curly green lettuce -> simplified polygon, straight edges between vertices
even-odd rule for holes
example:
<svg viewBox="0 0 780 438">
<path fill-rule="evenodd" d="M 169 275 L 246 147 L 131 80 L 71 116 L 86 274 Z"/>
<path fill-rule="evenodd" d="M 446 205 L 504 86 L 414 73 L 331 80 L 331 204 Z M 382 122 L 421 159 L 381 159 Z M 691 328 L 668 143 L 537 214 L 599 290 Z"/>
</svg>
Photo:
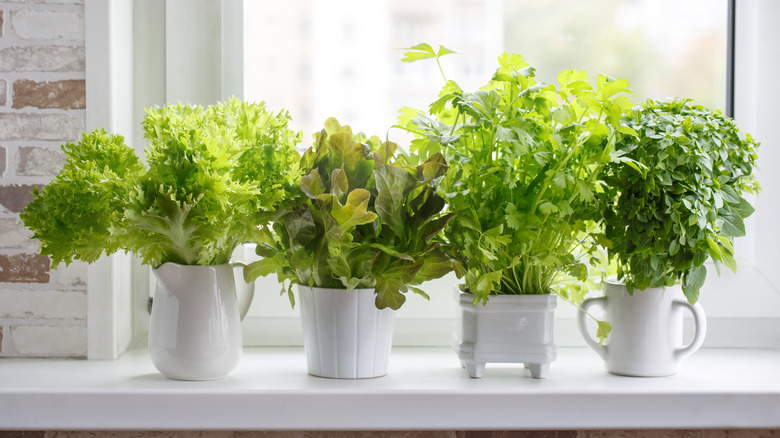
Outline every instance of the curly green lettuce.
<svg viewBox="0 0 780 438">
<path fill-rule="evenodd" d="M 62 146 L 68 159 L 64 169 L 34 200 L 21 217 L 41 242 L 41 252 L 52 256 L 53 264 L 75 260 L 94 261 L 102 254 L 110 254 L 121 249 L 137 255 L 154 268 L 168 261 L 190 265 L 214 265 L 228 262 L 236 246 L 252 239 L 277 212 L 300 176 L 299 155 L 294 148 L 301 136 L 287 127 L 290 118 L 287 112 L 270 113 L 263 103 L 247 103 L 234 99 L 207 108 L 180 104 L 148 109 L 143 122 L 144 133 L 149 145 L 146 150 L 147 168 L 119 136 L 111 136 L 102 131 L 86 134 L 80 143 Z"/>
<path fill-rule="evenodd" d="M 40 253 L 51 257 L 53 269 L 61 263 L 70 264 L 74 259 L 94 263 L 103 253 L 112 254 L 122 247 L 122 242 L 113 232 L 116 225 L 122 219 L 124 202 L 131 196 L 132 182 L 143 173 L 144 167 L 132 149 L 125 145 L 123 137 L 99 129 L 84 135 L 80 143 L 64 143 L 61 147 L 68 160 L 59 174 L 43 190 L 33 189 L 34 198 L 27 206 L 21 217 L 26 226 L 33 231 L 33 237 L 40 241 Z"/>
</svg>

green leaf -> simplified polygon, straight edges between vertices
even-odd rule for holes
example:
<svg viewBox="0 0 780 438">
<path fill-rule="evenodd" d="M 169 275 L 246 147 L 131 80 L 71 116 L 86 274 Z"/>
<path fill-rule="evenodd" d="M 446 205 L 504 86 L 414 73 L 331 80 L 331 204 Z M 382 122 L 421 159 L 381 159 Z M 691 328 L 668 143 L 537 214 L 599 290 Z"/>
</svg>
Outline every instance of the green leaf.
<svg viewBox="0 0 780 438">
<path fill-rule="evenodd" d="M 438 50 L 436 56 L 439 57 L 449 54 L 455 54 L 456 52 L 445 47 L 440 45 Z"/>
<path fill-rule="evenodd" d="M 381 218 L 383 226 L 386 226 L 393 230 L 396 236 L 403 238 L 406 234 L 406 216 L 404 207 L 406 200 L 408 194 L 416 184 L 416 180 L 406 169 L 387 165 L 380 165 L 374 172 L 377 194 L 375 205 L 377 215 Z"/>
<path fill-rule="evenodd" d="M 695 304 L 698 299 L 700 289 L 703 285 L 706 279 L 707 270 L 703 265 L 698 265 L 684 275 L 683 280 L 683 291 L 688 300 L 691 304 Z"/>
<path fill-rule="evenodd" d="M 402 62 L 412 62 L 424 59 L 434 58 L 438 55 L 429 44 L 425 43 L 421 43 L 407 49 L 404 53 L 405 57 L 402 58 Z"/>
<path fill-rule="evenodd" d="M 329 136 L 327 144 L 332 153 L 332 157 L 336 160 L 334 165 L 339 167 L 343 166 L 346 169 L 355 169 L 360 162 L 368 156 L 369 151 L 366 145 L 356 141 L 350 132 L 338 132 Z"/>
<path fill-rule="evenodd" d="M 377 295 L 375 301 L 376 307 L 380 309 L 389 308 L 397 311 L 403 304 L 407 300 L 403 293 L 409 289 L 399 279 L 393 278 L 377 278 L 375 290 Z"/>
<path fill-rule="evenodd" d="M 333 274 L 342 279 L 342 282 L 346 282 L 345 287 L 350 288 L 349 280 L 351 276 L 351 271 L 350 264 L 343 255 L 339 254 L 334 256 L 328 257 L 327 262 L 330 269 Z M 354 286 L 350 287 L 352 288 L 352 290 Z"/>
<path fill-rule="evenodd" d="M 421 296 L 427 300 L 430 300 L 430 296 L 421 289 L 416 287 L 411 286 L 408 288 L 416 294 Z"/>
<path fill-rule="evenodd" d="M 733 211 L 722 210 L 720 217 L 723 221 L 721 228 L 721 230 L 725 236 L 732 237 L 740 237 L 746 234 L 745 226 L 741 217 Z"/>
<path fill-rule="evenodd" d="M 627 79 L 615 79 L 602 75 L 598 75 L 597 88 L 596 92 L 604 101 L 616 94 L 627 91 L 629 84 Z"/>
<path fill-rule="evenodd" d="M 597 331 L 596 335 L 599 341 L 599 345 L 601 346 L 608 336 L 612 328 L 610 323 L 605 321 L 597 321 Z"/>
<path fill-rule="evenodd" d="M 544 215 L 549 215 L 555 213 L 559 211 L 557 206 L 551 202 L 547 201 L 546 201 L 539 205 L 539 211 Z"/>
<path fill-rule="evenodd" d="M 744 219 L 750 216 L 754 213 L 755 209 L 746 199 L 740 197 L 739 201 L 739 205 L 734 208 L 735 213 L 740 217 Z"/>
<path fill-rule="evenodd" d="M 418 180 L 424 183 L 428 183 L 444 175 L 447 169 L 446 161 L 441 153 L 435 153 L 416 168 Z"/>
<path fill-rule="evenodd" d="M 452 271 L 454 269 L 453 262 L 448 255 L 441 250 L 437 248 L 425 254 L 425 262 L 415 276 L 415 283 L 420 283 L 440 278 Z"/>
<path fill-rule="evenodd" d="M 422 232 L 422 236 L 425 242 L 428 242 L 436 238 L 439 233 L 442 232 L 448 223 L 454 218 L 455 214 L 454 213 L 450 213 L 428 221 L 424 226 Z M 439 212 L 437 211 L 431 215 Z"/>
<path fill-rule="evenodd" d="M 313 169 L 306 175 L 301 178 L 300 187 L 304 194 L 311 199 L 314 199 L 325 192 L 325 186 L 319 174 L 319 169 Z"/>
<path fill-rule="evenodd" d="M 508 227 L 514 230 L 519 230 L 522 226 L 522 217 L 513 203 L 508 203 L 505 209 L 506 217 L 505 219 Z"/>
<path fill-rule="evenodd" d="M 440 45 L 438 51 L 434 51 L 430 45 L 426 43 L 422 43 L 408 48 L 404 54 L 405 58 L 402 58 L 402 62 L 414 62 L 422 59 L 437 58 L 449 54 L 457 53 Z"/>
<path fill-rule="evenodd" d="M 271 258 L 265 258 L 251 263 L 245 266 L 243 271 L 243 275 L 246 282 L 250 282 L 254 281 L 259 277 L 264 277 L 272 273 L 276 273 L 279 268 L 283 266 L 282 256 L 276 256 Z"/>
<path fill-rule="evenodd" d="M 337 168 L 332 171 L 331 178 L 331 184 L 330 193 L 338 199 L 340 200 L 349 190 L 349 186 L 346 174 L 341 168 Z"/>
<path fill-rule="evenodd" d="M 373 151 L 374 159 L 377 165 L 382 164 L 388 164 L 390 160 L 398 149 L 397 144 L 387 141 L 380 144 L 380 146 Z"/>
<path fill-rule="evenodd" d="M 346 203 L 343 206 L 337 202 L 333 203 L 331 214 L 338 223 L 342 230 L 346 230 L 352 227 L 373 222 L 378 217 L 375 213 L 367 211 L 368 206 L 371 195 L 367 190 L 361 189 L 356 189 L 349 193 Z"/>
<path fill-rule="evenodd" d="M 502 277 L 502 273 L 501 269 L 496 271 L 489 272 L 480 276 L 476 284 L 475 294 L 482 296 L 486 296 L 493 292 L 495 289 L 496 284 L 500 283 Z"/>
</svg>

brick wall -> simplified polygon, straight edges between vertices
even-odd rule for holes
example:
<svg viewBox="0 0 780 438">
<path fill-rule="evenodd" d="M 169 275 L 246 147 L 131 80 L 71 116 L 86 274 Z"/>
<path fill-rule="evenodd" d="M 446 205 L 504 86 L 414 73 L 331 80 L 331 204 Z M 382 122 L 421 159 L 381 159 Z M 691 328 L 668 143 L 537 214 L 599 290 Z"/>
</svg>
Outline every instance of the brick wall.
<svg viewBox="0 0 780 438">
<path fill-rule="evenodd" d="M 19 0 L 15 1 L 0 1 L 0 356 L 86 357 L 86 265 L 78 263 L 54 271 L 50 270 L 50 259 L 37 255 L 38 244 L 18 218 L 30 198 L 32 187 L 45 185 L 61 168 L 65 158 L 59 149 L 61 142 L 79 140 L 85 125 L 85 81 L 84 14 L 83 0 Z"/>
</svg>

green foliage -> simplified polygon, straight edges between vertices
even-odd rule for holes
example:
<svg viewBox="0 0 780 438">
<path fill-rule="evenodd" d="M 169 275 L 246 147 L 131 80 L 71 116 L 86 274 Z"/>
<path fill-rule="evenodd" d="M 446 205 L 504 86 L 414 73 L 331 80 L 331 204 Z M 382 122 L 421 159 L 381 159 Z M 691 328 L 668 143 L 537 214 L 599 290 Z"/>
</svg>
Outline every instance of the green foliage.
<svg viewBox="0 0 780 438">
<path fill-rule="evenodd" d="M 294 148 L 300 137 L 287 128 L 289 117 L 285 111 L 273 116 L 262 104 L 249 104 L 234 100 L 209 107 L 174 105 L 147 110 L 143 123 L 145 136 L 150 143 L 146 151 L 148 169 L 144 167 L 120 136 L 108 135 L 101 129 L 85 135 L 81 142 L 62 146 L 68 160 L 63 170 L 28 206 L 21 218 L 41 242 L 41 253 L 52 256 L 53 265 L 77 259 L 92 263 L 103 253 L 110 254 L 120 249 L 139 255 L 145 263 L 156 267 L 165 262 L 207 265 L 226 263 L 237 245 L 259 234 L 258 227 L 270 219 L 300 175 L 298 164 L 299 156 Z"/>
<path fill-rule="evenodd" d="M 447 81 L 442 68 L 439 58 L 442 56 L 449 54 L 454 54 L 455 52 L 443 46 L 440 46 L 437 52 L 427 43 L 421 43 L 407 49 L 408 51 L 404 53 L 405 57 L 401 60 L 408 63 L 426 59 L 434 58 L 436 62 L 444 80 Z"/>
<path fill-rule="evenodd" d="M 292 284 L 331 288 L 376 288 L 376 307 L 398 309 L 406 299 L 404 293 L 410 290 L 424 296 L 424 292 L 412 286 L 441 276 L 452 270 L 452 262 L 438 247 L 440 232 L 453 215 L 441 213 L 446 202 L 435 192 L 436 184 L 446 172 L 447 167 L 441 154 L 433 154 L 423 163 L 415 167 L 406 163 L 404 158 L 395 158 L 397 145 L 388 141 L 383 142 L 377 137 L 366 138 L 363 134 L 353 134 L 349 126 L 342 126 L 332 117 L 300 160 L 304 175 L 300 181 L 300 191 L 286 213 L 274 221 L 274 234 L 265 231 L 256 241 L 258 253 L 263 259 L 246 267 L 244 276 L 249 280 L 275 272 L 280 282 L 290 280 L 288 292 L 293 305 Z"/>
<path fill-rule="evenodd" d="M 95 261 L 104 253 L 113 253 L 122 247 L 122 241 L 112 231 L 116 224 L 122 220 L 124 202 L 131 197 L 132 182 L 145 171 L 142 164 L 132 149 L 125 145 L 123 137 L 108 134 L 101 128 L 83 136 L 79 143 L 64 143 L 61 148 L 68 158 L 62 170 L 51 182 L 40 191 L 34 189 L 34 198 L 27 206 L 21 217 L 26 226 L 33 231 L 33 237 L 39 240 L 41 254 L 50 256 L 53 269 L 63 262 L 67 265 L 74 260 L 81 260 L 90 263 Z"/>
<path fill-rule="evenodd" d="M 745 235 L 744 219 L 754 211 L 743 195 L 747 193 L 758 193 L 759 186 L 753 174 L 759 144 L 750 135 L 740 136 L 738 126 L 718 110 L 713 111 L 683 98 L 668 102 L 648 101 L 627 113 L 616 146 L 619 157 L 603 169 L 604 191 L 599 195 L 604 232 L 598 239 L 607 248 L 609 257 L 617 262 L 618 279 L 626 283 L 630 291 L 680 283 L 689 301 L 695 303 L 706 276 L 705 260 L 709 257 L 735 271 L 736 265 L 733 255 L 732 238 Z"/>
<path fill-rule="evenodd" d="M 565 70 L 557 76 L 557 86 L 536 82 L 533 68 L 519 55 L 505 53 L 498 58 L 499 66 L 491 80 L 477 92 L 465 93 L 454 81 L 448 81 L 426 114 L 403 110 L 400 125 L 418 136 L 412 146 L 424 157 L 442 153 L 450 166 L 440 187 L 454 217 L 443 232 L 465 275 L 465 289 L 484 302 L 490 294 L 543 294 L 555 292 L 577 304 L 589 287 L 588 270 L 583 260 L 588 253 L 594 255 L 595 246 L 585 238 L 592 225 L 595 196 L 600 189 L 599 170 L 612 160 L 616 136 L 622 114 L 631 105 L 626 97 L 628 82 L 599 75 L 595 88 L 590 85 L 585 71 Z"/>
</svg>

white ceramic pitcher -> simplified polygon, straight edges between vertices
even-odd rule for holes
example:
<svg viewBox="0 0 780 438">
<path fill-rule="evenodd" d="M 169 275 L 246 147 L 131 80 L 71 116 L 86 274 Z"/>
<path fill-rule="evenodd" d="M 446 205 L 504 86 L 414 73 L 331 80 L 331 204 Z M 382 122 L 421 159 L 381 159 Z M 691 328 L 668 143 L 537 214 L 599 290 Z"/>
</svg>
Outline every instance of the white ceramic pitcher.
<svg viewBox="0 0 780 438">
<path fill-rule="evenodd" d="M 690 305 L 678 288 L 650 288 L 643 290 L 635 290 L 631 296 L 624 285 L 615 281 L 604 281 L 605 296 L 583 300 L 582 307 L 585 312 L 592 306 L 602 306 L 606 312 L 605 319 L 612 324 L 612 331 L 602 347 L 588 334 L 584 312 L 578 313 L 578 322 L 581 333 L 587 345 L 599 354 L 605 362 L 607 370 L 614 374 L 644 377 L 657 377 L 675 374 L 682 360 L 700 348 L 706 335 L 706 317 L 700 304 Z M 683 345 L 683 312 L 684 308 L 692 312 L 695 324 L 695 333 L 692 342 L 686 346 Z"/>
<path fill-rule="evenodd" d="M 212 266 L 191 266 L 172 263 L 166 263 L 154 270 L 158 283 L 152 307 L 149 336 L 149 351 L 153 364 L 161 373 L 170 378 L 180 380 L 211 380 L 223 378 L 239 364 L 242 353 L 242 335 L 233 269 L 231 264 Z"/>
</svg>

